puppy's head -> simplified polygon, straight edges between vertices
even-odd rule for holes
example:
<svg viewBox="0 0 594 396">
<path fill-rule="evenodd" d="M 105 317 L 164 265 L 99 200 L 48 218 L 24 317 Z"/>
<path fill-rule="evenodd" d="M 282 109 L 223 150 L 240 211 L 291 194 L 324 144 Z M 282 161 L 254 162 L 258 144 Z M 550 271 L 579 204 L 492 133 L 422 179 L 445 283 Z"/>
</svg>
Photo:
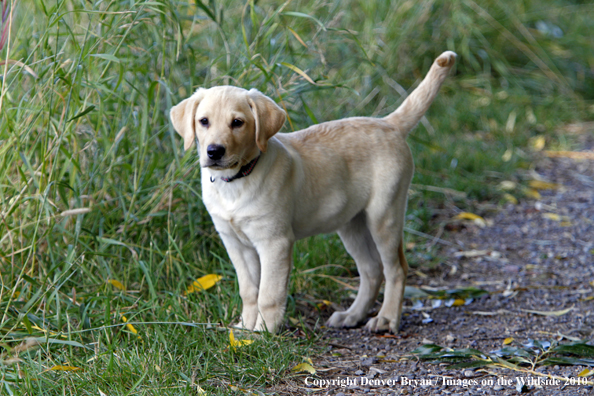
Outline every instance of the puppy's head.
<svg viewBox="0 0 594 396">
<path fill-rule="evenodd" d="M 170 112 L 171 121 L 175 129 L 183 138 L 185 151 L 190 149 L 195 140 L 198 139 L 201 166 L 217 170 L 232 169 L 243 166 L 258 155 L 259 151 L 266 152 L 268 140 L 279 131 L 285 120 L 285 112 L 271 99 L 254 89 L 249 91 L 240 88 L 229 86 L 221 86 L 208 89 L 200 88 L 190 97 L 172 108 Z"/>
</svg>

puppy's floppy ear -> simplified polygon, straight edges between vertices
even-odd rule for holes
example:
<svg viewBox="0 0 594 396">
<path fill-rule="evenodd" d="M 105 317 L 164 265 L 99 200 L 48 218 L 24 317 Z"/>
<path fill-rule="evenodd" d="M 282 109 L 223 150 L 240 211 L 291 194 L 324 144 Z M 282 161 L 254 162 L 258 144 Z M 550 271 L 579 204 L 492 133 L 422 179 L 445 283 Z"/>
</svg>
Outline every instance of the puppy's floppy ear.
<svg viewBox="0 0 594 396">
<path fill-rule="evenodd" d="M 285 121 L 285 111 L 278 106 L 273 100 L 266 96 L 256 89 L 251 89 L 248 93 L 248 102 L 252 110 L 255 119 L 256 139 L 256 143 L 259 149 L 263 152 L 265 152 L 267 148 L 267 143 L 270 138 L 279 131 Z"/>
<path fill-rule="evenodd" d="M 176 131 L 184 140 L 184 149 L 187 150 L 192 146 L 196 138 L 195 133 L 195 115 L 196 109 L 205 94 L 205 89 L 200 88 L 190 98 L 189 97 L 170 109 L 170 116 L 173 126 Z"/>
</svg>

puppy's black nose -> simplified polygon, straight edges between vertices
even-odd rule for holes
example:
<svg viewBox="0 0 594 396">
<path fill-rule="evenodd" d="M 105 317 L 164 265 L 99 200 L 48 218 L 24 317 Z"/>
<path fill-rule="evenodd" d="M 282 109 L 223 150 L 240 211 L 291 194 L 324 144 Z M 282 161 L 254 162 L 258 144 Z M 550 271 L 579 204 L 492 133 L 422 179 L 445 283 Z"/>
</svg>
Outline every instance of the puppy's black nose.
<svg viewBox="0 0 594 396">
<path fill-rule="evenodd" d="M 224 146 L 220 145 L 212 144 L 207 147 L 207 154 L 210 159 L 215 161 L 220 159 L 224 156 L 225 152 L 226 151 Z"/>
</svg>

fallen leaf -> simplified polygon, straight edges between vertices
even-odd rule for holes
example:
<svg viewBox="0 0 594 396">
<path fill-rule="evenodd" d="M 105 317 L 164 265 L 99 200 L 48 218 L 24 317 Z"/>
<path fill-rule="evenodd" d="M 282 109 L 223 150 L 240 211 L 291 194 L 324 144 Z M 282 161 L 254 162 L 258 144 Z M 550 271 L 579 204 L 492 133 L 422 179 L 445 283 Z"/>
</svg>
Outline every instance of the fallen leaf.
<svg viewBox="0 0 594 396">
<path fill-rule="evenodd" d="M 513 152 L 511 149 L 507 149 L 502 156 L 502 160 L 505 162 L 509 162 L 511 160 Z"/>
<path fill-rule="evenodd" d="M 188 288 L 185 293 L 185 295 L 192 293 L 197 291 L 206 290 L 212 287 L 219 281 L 222 279 L 222 275 L 212 274 L 208 274 L 194 281 Z"/>
<path fill-rule="evenodd" d="M 465 299 L 458 298 L 456 299 L 451 299 L 446 301 L 445 304 L 447 307 L 456 306 L 461 306 L 465 305 L 466 301 Z"/>
<path fill-rule="evenodd" d="M 307 363 L 304 362 L 304 363 L 299 364 L 292 369 L 292 371 L 297 373 L 302 372 L 307 372 L 311 374 L 315 374 L 316 372 L 316 370 L 311 364 Z"/>
<path fill-rule="evenodd" d="M 468 251 L 464 251 L 456 252 L 454 253 L 454 257 L 458 258 L 463 257 L 470 258 L 474 257 L 485 256 L 489 254 L 489 250 L 472 250 Z"/>
<path fill-rule="evenodd" d="M 123 322 L 126 323 L 126 328 L 131 332 L 136 335 L 138 335 L 138 332 L 132 324 L 126 322 L 129 322 L 125 316 L 121 316 Z M 140 336 L 137 337 L 140 339 Z"/>
<path fill-rule="evenodd" d="M 81 368 L 73 366 L 63 365 L 56 365 L 46 370 L 44 370 L 44 372 L 51 371 L 77 371 L 82 370 Z"/>
<path fill-rule="evenodd" d="M 565 158 L 585 160 L 594 160 L 594 151 L 584 151 L 580 152 L 570 151 L 545 151 L 545 153 L 548 157 L 557 158 L 561 157 Z"/>
<path fill-rule="evenodd" d="M 499 189 L 507 191 L 515 189 L 517 185 L 518 184 L 512 181 L 502 181 L 499 185 L 498 187 Z"/>
<path fill-rule="evenodd" d="M 542 197 L 538 191 L 539 190 L 537 190 L 533 188 L 528 188 L 524 190 L 524 195 L 531 198 L 538 200 L 540 200 Z"/>
<path fill-rule="evenodd" d="M 484 218 L 473 213 L 467 212 L 462 212 L 455 216 L 454 219 L 461 219 L 470 220 L 481 227 L 485 227 L 486 226 L 486 222 Z"/>
<path fill-rule="evenodd" d="M 529 180 L 528 185 L 532 188 L 539 190 L 554 190 L 559 189 L 563 186 L 560 184 L 542 181 L 540 180 Z"/>
<path fill-rule="evenodd" d="M 574 307 L 571 307 L 566 309 L 557 311 L 543 311 L 533 310 L 519 309 L 524 312 L 542 316 L 560 316 L 564 315 L 568 313 L 574 309 Z"/>
<path fill-rule="evenodd" d="M 118 289 L 121 290 L 125 291 L 125 287 L 122 283 L 117 280 L 113 279 L 111 279 L 107 281 L 109 283 Z"/>
<path fill-rule="evenodd" d="M 504 199 L 508 202 L 514 204 L 512 205 L 517 205 L 518 203 L 518 202 L 517 198 L 512 195 L 508 193 L 505 193 L 503 196 Z"/>
<path fill-rule="evenodd" d="M 229 335 L 230 345 L 234 351 L 237 347 L 242 347 L 249 344 L 253 343 L 253 340 L 236 340 L 232 329 L 230 329 Z"/>
<path fill-rule="evenodd" d="M 511 344 L 514 340 L 514 338 L 510 337 L 506 338 L 503 342 L 503 345 L 507 345 Z"/>
<path fill-rule="evenodd" d="M 594 370 L 590 370 L 587 367 L 578 374 L 578 377 L 586 377 L 591 375 L 594 374 Z"/>
<path fill-rule="evenodd" d="M 533 137 L 535 138 L 530 139 L 530 146 L 536 151 L 542 151 L 545 146 L 545 137 L 541 135 L 537 136 Z"/>
<path fill-rule="evenodd" d="M 561 216 L 557 215 L 559 214 L 551 213 L 544 213 L 542 216 L 547 219 L 555 221 L 561 221 Z"/>
</svg>

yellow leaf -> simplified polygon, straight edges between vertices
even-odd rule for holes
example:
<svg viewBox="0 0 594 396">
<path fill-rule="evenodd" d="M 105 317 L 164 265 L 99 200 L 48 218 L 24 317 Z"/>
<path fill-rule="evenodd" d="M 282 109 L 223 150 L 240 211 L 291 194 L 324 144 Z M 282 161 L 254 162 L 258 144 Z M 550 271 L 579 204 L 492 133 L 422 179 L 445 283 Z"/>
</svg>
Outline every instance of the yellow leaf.
<svg viewBox="0 0 594 396">
<path fill-rule="evenodd" d="M 540 194 L 536 189 L 531 188 L 529 189 L 525 189 L 524 192 L 525 196 L 539 200 L 542 198 Z"/>
<path fill-rule="evenodd" d="M 222 275 L 212 274 L 208 274 L 194 281 L 192 285 L 189 286 L 185 293 L 186 295 L 192 293 L 196 291 L 206 290 L 212 287 L 219 281 L 222 279 Z"/>
<path fill-rule="evenodd" d="M 318 308 L 322 308 L 326 306 L 328 307 L 332 305 L 332 302 L 327 300 L 321 300 L 323 301 L 317 304 Z"/>
<path fill-rule="evenodd" d="M 530 142 L 531 147 L 536 151 L 541 151 L 545 146 L 545 137 L 541 135 L 540 135 L 531 139 Z"/>
<path fill-rule="evenodd" d="M 514 339 L 515 338 L 509 337 L 507 338 L 503 341 L 503 345 L 508 345 L 512 343 Z"/>
<path fill-rule="evenodd" d="M 461 306 L 465 305 L 465 300 L 463 299 L 456 298 L 458 299 L 455 299 L 452 305 L 453 306 Z"/>
<path fill-rule="evenodd" d="M 52 367 L 44 371 L 44 372 L 51 371 L 77 371 L 82 370 L 81 368 L 73 366 L 60 365 L 56 365 Z"/>
<path fill-rule="evenodd" d="M 547 219 L 555 221 L 561 221 L 561 216 L 557 215 L 559 214 L 551 213 L 544 213 L 542 216 Z"/>
<path fill-rule="evenodd" d="M 234 350 L 238 347 L 242 347 L 249 344 L 253 343 L 253 340 L 236 340 L 234 336 L 233 331 L 231 328 L 229 334 L 230 345 Z"/>
<path fill-rule="evenodd" d="M 486 221 L 482 217 L 472 213 L 468 212 L 463 212 L 458 214 L 458 215 L 453 218 L 458 219 L 472 220 L 473 222 L 481 227 L 485 227 L 486 225 Z"/>
<path fill-rule="evenodd" d="M 511 203 L 517 206 L 518 202 L 517 198 L 512 195 L 508 193 L 505 193 L 503 196 L 503 197 L 506 201 Z"/>
<path fill-rule="evenodd" d="M 292 369 L 292 371 L 297 373 L 302 372 L 307 372 L 311 374 L 315 374 L 316 372 L 316 370 L 311 364 L 307 363 L 302 363 L 300 364 L 299 364 Z"/>
<path fill-rule="evenodd" d="M 117 280 L 113 279 L 111 279 L 107 281 L 109 283 L 118 289 L 121 290 L 125 291 L 125 287 L 122 283 Z"/>
<path fill-rule="evenodd" d="M 507 149 L 503 155 L 502 156 L 502 160 L 505 162 L 509 162 L 511 160 L 513 152 L 511 149 Z"/>
<path fill-rule="evenodd" d="M 578 375 L 578 377 L 585 377 L 590 375 L 590 370 L 587 368 L 585 368 L 585 369 L 581 371 Z M 592 370 L 593 371 L 594 373 L 594 370 Z"/>
<path fill-rule="evenodd" d="M 138 332 L 132 324 L 128 323 L 125 322 L 127 322 L 127 318 L 124 316 L 122 316 L 122 321 L 126 323 L 126 326 L 129 331 L 136 335 L 138 334 Z"/>
<path fill-rule="evenodd" d="M 560 184 L 554 183 L 537 180 L 530 180 L 528 184 L 531 187 L 538 190 L 552 190 L 559 189 L 563 186 Z"/>
</svg>

